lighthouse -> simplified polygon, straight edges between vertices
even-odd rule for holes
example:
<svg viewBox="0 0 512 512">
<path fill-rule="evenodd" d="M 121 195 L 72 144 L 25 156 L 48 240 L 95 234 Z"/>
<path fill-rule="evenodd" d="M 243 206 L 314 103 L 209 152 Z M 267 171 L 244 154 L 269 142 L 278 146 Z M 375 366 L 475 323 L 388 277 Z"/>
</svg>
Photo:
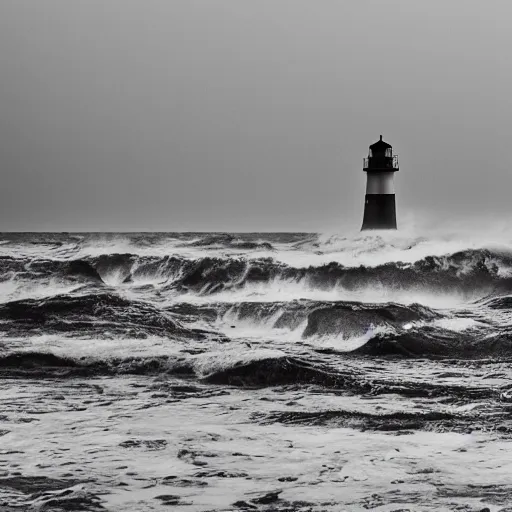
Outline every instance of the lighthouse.
<svg viewBox="0 0 512 512">
<path fill-rule="evenodd" d="M 394 180 L 394 173 L 399 170 L 398 159 L 398 155 L 393 155 L 392 146 L 382 140 L 382 134 L 380 140 L 370 146 L 368 157 L 363 159 L 363 171 L 367 173 L 367 180 L 362 230 L 381 229 L 397 229 L 396 216 Z"/>
</svg>

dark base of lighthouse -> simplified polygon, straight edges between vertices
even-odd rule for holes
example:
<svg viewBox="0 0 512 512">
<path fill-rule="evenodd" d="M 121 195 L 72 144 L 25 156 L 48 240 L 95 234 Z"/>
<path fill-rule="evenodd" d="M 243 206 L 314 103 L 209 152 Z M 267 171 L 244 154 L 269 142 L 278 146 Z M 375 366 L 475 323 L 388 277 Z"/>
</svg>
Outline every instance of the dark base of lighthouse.
<svg viewBox="0 0 512 512">
<path fill-rule="evenodd" d="M 396 217 L 395 194 L 367 194 L 365 197 L 365 204 L 362 230 L 383 229 L 397 229 Z"/>
</svg>

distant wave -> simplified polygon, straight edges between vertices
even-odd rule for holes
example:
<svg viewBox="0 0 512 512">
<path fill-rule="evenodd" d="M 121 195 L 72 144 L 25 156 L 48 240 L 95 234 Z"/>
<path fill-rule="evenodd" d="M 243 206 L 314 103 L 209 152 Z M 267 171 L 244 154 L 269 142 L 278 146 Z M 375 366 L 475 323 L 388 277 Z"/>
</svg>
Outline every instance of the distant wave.
<svg viewBox="0 0 512 512">
<path fill-rule="evenodd" d="M 57 277 L 63 280 L 77 281 L 114 286 L 122 284 L 138 285 L 148 283 L 159 284 L 163 289 L 209 295 L 228 290 L 235 290 L 251 284 L 271 283 L 275 281 L 299 282 L 312 289 L 327 290 L 337 287 L 348 291 L 369 288 L 421 290 L 449 293 L 455 292 L 482 295 L 512 291 L 512 256 L 485 249 L 464 251 L 444 256 L 429 256 L 413 263 L 393 262 L 371 267 L 363 266 L 347 267 L 335 262 L 319 266 L 295 267 L 281 263 L 270 257 L 251 259 L 239 257 L 205 257 L 194 259 L 177 256 L 139 256 L 135 254 L 107 254 L 78 260 L 34 259 L 7 257 L 0 258 L 0 280 L 33 280 Z"/>
<path fill-rule="evenodd" d="M 226 233 L 218 233 L 216 234 L 208 234 L 189 242 L 186 242 L 185 245 L 191 247 L 211 247 L 215 246 L 219 247 L 228 248 L 250 250 L 262 250 L 271 251 L 274 249 L 271 243 L 267 241 L 249 240 L 245 240 L 241 239 L 235 235 Z"/>
</svg>

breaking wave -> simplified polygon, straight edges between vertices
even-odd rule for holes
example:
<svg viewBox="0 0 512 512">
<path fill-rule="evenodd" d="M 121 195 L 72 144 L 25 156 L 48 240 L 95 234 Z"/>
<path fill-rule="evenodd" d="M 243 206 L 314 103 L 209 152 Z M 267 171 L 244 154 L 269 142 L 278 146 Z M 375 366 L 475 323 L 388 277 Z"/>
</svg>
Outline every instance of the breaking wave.
<svg viewBox="0 0 512 512">
<path fill-rule="evenodd" d="M 3 282 L 12 279 L 22 281 L 55 278 L 77 282 L 115 286 L 125 284 L 141 285 L 150 283 L 161 286 L 165 290 L 210 295 L 223 291 L 239 289 L 254 284 L 270 284 L 274 282 L 293 283 L 299 282 L 312 289 L 329 290 L 336 288 L 351 291 L 371 288 L 417 290 L 426 290 L 438 293 L 486 294 L 512 291 L 512 255 L 496 252 L 486 249 L 472 249 L 443 256 L 428 256 L 412 263 L 398 261 L 372 266 L 358 266 L 348 267 L 335 261 L 318 266 L 296 267 L 287 265 L 272 257 L 254 258 L 232 256 L 228 257 L 211 256 L 194 258 L 173 255 L 159 256 L 142 256 L 130 253 L 116 254 L 105 254 L 88 258 L 67 260 L 0 257 L 0 275 Z"/>
<path fill-rule="evenodd" d="M 462 250 L 462 243 L 434 243 L 426 238 L 387 237 L 363 234 L 351 239 L 329 238 L 301 234 L 239 235 L 215 234 L 104 236 L 94 235 L 11 235 L 0 246 L 0 365 L 3 372 L 78 374 L 117 373 L 179 374 L 217 384 L 240 386 L 315 385 L 347 389 L 366 389 L 359 379 L 314 361 L 330 357 L 338 361 L 386 358 L 401 360 L 419 359 L 504 360 L 512 357 L 512 249 L 476 243 Z M 240 354 L 219 367 L 211 366 L 219 351 Z M 254 355 L 270 348 L 279 354 L 262 357 Z M 43 336 L 52 336 L 52 344 L 33 341 Z M 85 355 L 84 343 L 99 349 Z"/>
</svg>

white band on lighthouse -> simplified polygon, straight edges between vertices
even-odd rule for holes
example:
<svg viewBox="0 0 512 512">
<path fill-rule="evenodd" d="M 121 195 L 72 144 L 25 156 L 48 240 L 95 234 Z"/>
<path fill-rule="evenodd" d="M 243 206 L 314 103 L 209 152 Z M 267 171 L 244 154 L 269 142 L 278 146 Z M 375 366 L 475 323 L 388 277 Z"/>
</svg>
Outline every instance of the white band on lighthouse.
<svg viewBox="0 0 512 512">
<path fill-rule="evenodd" d="M 374 173 L 368 172 L 367 176 L 366 195 L 390 194 L 395 194 L 394 185 L 394 172 L 384 172 Z"/>
</svg>

